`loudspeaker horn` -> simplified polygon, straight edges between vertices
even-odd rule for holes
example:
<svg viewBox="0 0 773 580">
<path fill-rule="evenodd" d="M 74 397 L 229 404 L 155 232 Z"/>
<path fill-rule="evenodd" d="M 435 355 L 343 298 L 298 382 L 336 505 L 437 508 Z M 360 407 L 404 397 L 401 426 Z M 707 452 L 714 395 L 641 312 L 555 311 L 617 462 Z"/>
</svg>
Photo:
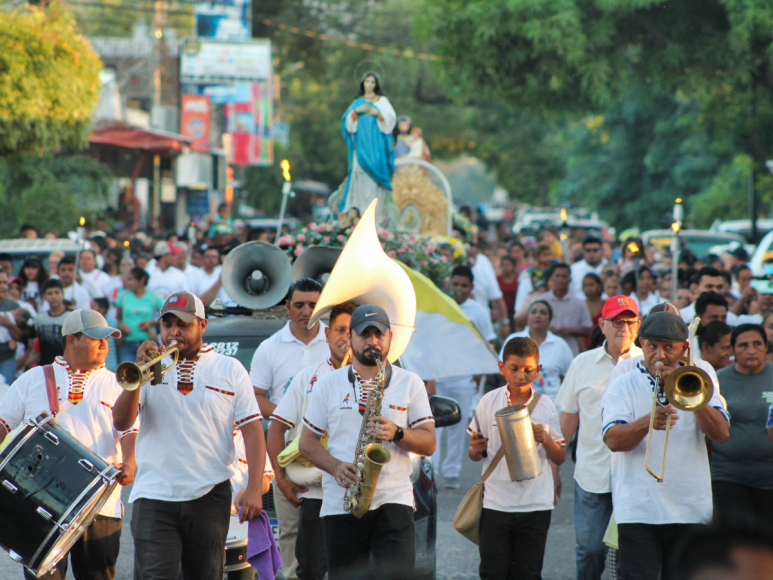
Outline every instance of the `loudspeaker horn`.
<svg viewBox="0 0 773 580">
<path fill-rule="evenodd" d="M 298 257 L 293 265 L 292 272 L 292 278 L 293 282 L 303 278 L 310 278 L 316 280 L 324 285 L 327 281 L 336 263 L 342 252 L 342 248 L 329 247 L 325 246 L 314 246 L 307 249 Z"/>
<path fill-rule="evenodd" d="M 221 276 L 223 286 L 230 297 L 242 307 L 256 310 L 273 307 L 285 298 L 292 279 L 292 268 L 286 254 L 279 247 L 260 241 L 255 241 L 243 244 L 229 252 L 224 261 Z"/>
<path fill-rule="evenodd" d="M 369 206 L 344 247 L 320 296 L 309 322 L 310 328 L 337 304 L 350 301 L 360 304 L 376 304 L 385 310 L 391 323 L 392 339 L 388 357 L 389 362 L 395 362 L 407 347 L 413 333 L 416 314 L 416 294 L 409 277 L 400 265 L 386 255 L 382 248 L 376 232 L 376 214 L 378 199 Z"/>
</svg>

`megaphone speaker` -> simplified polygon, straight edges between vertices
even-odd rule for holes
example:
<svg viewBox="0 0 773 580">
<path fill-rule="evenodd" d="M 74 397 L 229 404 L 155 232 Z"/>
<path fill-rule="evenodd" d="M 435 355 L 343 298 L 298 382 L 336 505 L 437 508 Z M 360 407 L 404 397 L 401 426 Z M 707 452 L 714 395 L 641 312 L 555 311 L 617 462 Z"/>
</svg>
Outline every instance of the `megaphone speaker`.
<svg viewBox="0 0 773 580">
<path fill-rule="evenodd" d="M 230 297 L 242 307 L 256 310 L 273 307 L 285 298 L 292 279 L 292 269 L 289 260 L 283 251 L 276 246 L 264 242 L 256 241 L 242 244 L 227 254 L 223 264 L 221 278 L 223 286 Z"/>
<path fill-rule="evenodd" d="M 292 278 L 293 282 L 303 278 L 310 278 L 316 280 L 324 285 L 329 277 L 338 258 L 341 254 L 343 248 L 338 248 L 323 246 L 314 246 L 305 250 L 296 260 L 292 269 Z"/>
</svg>

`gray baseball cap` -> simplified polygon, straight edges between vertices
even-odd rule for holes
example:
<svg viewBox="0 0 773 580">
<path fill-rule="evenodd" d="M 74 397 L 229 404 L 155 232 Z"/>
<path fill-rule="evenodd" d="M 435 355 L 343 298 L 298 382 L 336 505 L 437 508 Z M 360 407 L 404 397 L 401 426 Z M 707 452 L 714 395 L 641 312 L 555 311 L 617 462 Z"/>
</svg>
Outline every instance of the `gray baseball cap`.
<svg viewBox="0 0 773 580">
<path fill-rule="evenodd" d="M 202 301 L 195 295 L 187 291 L 180 291 L 170 295 L 164 302 L 159 312 L 159 319 L 168 313 L 173 314 L 182 320 L 186 323 L 190 323 L 196 318 L 205 319 L 206 315 L 205 308 Z"/>
<path fill-rule="evenodd" d="M 82 333 L 93 339 L 101 340 L 109 337 L 120 338 L 122 334 L 118 329 L 108 326 L 107 322 L 102 314 L 96 311 L 88 309 L 77 309 L 72 312 L 66 317 L 62 327 L 62 336 L 66 336 L 78 333 Z"/>
<path fill-rule="evenodd" d="M 390 321 L 384 309 L 378 306 L 369 304 L 365 304 L 358 307 L 353 313 L 350 322 L 350 327 L 355 333 L 360 334 L 367 328 L 373 326 L 383 333 L 390 328 Z"/>
</svg>

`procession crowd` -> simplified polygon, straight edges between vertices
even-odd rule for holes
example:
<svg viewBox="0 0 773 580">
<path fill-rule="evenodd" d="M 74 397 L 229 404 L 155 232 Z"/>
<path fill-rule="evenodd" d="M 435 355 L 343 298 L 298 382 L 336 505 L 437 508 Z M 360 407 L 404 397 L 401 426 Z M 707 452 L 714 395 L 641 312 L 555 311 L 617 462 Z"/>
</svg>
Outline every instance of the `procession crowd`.
<svg viewBox="0 0 773 580">
<path fill-rule="evenodd" d="M 485 483 L 479 525 L 480 578 L 540 578 L 551 512 L 565 490 L 558 469 L 568 455 L 574 462 L 574 515 L 577 579 L 599 579 L 606 568 L 622 579 L 699 578 L 706 570 L 730 578 L 763 578 L 773 559 L 771 532 L 757 523 L 773 520 L 773 337 L 773 289 L 755 291 L 745 249 L 735 248 L 719 256 L 696 256 L 686 249 L 678 256 L 677 278 L 672 280 L 669 252 L 634 239 L 614 242 L 544 227 L 535 237 L 456 230 L 467 257 L 454 266 L 446 288 L 483 339 L 499 352 L 500 375 L 454 377 L 430 382 L 385 361 L 391 345 L 390 320 L 379 306 L 342 303 L 331 310 L 328 323 L 308 324 L 323 287 L 316 280 L 302 279 L 291 284 L 286 300 L 287 324 L 258 347 L 248 369 L 204 344 L 208 307 L 236 305 L 221 284 L 222 257 L 241 243 L 268 235 L 234 227 L 225 206 L 211 227 L 185 236 L 113 232 L 96 223 L 78 257 L 52 252 L 44 260 L 29 258 L 15 271 L 11 256 L 0 254 L 0 372 L 6 384 L 0 391 L 0 434 L 9 433 L 38 412 L 49 410 L 41 368 L 54 365 L 60 421 L 97 443 L 93 449 L 117 465 L 122 486 L 134 482 L 132 523 L 136 580 L 221 579 L 224 541 L 232 518 L 260 522 L 261 497 L 271 486 L 279 527 L 279 559 L 267 545 L 249 570 L 229 573 L 229 579 L 258 577 L 311 578 L 410 578 L 415 556 L 411 456 L 432 455 L 438 486 L 457 490 L 464 457 L 480 463 Z M 122 514 L 119 491 L 70 553 L 76 579 L 114 578 Z M 513 404 L 528 407 L 538 448 L 539 475 L 524 482 L 511 479 L 495 415 Z M 382 468 L 369 512 L 357 519 L 344 508 L 348 487 L 357 485 L 358 467 L 350 463 L 364 415 L 368 433 L 385 444 L 393 459 Z M 120 390 L 112 372 L 120 361 L 144 360 L 162 352 L 174 339 L 180 351 L 180 363 L 163 376 L 172 389 Z M 704 400 L 689 411 L 675 407 L 663 392 L 671 374 L 692 363 L 702 382 L 689 393 Z M 436 431 L 428 397 L 437 393 L 459 402 L 462 422 Z M 383 390 L 379 416 L 366 417 L 375 389 Z M 21 237 L 41 235 L 31 226 L 23 227 Z M 66 557 L 55 572 L 65 578 Z M 260 424 L 270 419 L 265 438 Z M 662 464 L 659 476 L 647 472 Z"/>
</svg>

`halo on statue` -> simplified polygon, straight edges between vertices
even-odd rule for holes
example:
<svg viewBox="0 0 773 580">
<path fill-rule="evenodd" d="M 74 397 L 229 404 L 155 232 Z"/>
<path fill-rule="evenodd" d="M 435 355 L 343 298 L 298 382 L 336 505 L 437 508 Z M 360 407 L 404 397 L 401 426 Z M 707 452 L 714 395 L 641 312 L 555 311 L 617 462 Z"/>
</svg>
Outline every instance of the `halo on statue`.
<svg viewBox="0 0 773 580">
<path fill-rule="evenodd" d="M 358 85 L 361 81 L 364 74 L 371 71 L 376 72 L 379 76 L 380 81 L 383 85 L 385 81 L 385 69 L 379 62 L 371 59 L 370 59 L 359 62 L 354 68 L 354 79 Z"/>
</svg>

